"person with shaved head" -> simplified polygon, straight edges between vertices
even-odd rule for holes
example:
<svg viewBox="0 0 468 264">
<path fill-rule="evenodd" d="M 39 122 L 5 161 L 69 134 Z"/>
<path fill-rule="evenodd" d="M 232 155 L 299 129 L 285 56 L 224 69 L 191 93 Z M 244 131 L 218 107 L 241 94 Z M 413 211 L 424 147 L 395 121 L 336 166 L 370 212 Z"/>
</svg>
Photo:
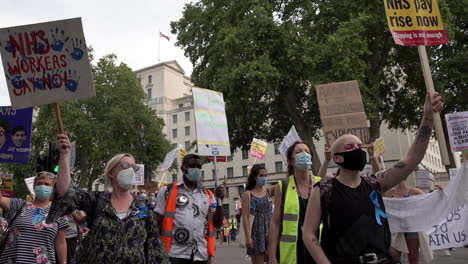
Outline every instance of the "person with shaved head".
<svg viewBox="0 0 468 264">
<path fill-rule="evenodd" d="M 441 97 L 436 93 L 428 93 L 425 100 L 422 120 L 416 137 L 405 156 L 391 168 L 377 173 L 368 177 L 361 177 L 359 173 L 367 163 L 367 154 L 363 149 L 364 145 L 360 138 L 353 135 L 344 135 L 337 139 L 331 147 L 332 158 L 340 170 L 340 174 L 335 178 L 323 180 L 316 184 L 309 200 L 303 232 L 304 243 L 314 259 L 318 263 L 395 263 L 389 251 L 391 237 L 382 197 L 383 193 L 402 182 L 414 170 L 424 157 L 432 132 L 433 123 L 432 112 L 439 112 L 442 108 Z M 316 234 L 322 220 L 323 226 L 320 243 Z"/>
</svg>

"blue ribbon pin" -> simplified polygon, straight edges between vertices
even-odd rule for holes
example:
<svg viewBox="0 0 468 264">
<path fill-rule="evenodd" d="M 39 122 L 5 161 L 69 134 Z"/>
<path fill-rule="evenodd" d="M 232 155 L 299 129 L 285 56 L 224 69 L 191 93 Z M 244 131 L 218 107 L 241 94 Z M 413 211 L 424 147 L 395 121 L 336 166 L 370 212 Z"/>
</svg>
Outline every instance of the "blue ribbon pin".
<svg viewBox="0 0 468 264">
<path fill-rule="evenodd" d="M 45 217 L 41 216 L 42 210 L 41 208 L 36 208 L 34 211 L 35 216 L 34 217 L 32 220 L 33 225 L 34 224 L 38 224 L 42 222 L 42 220 L 45 220 Z"/>
<path fill-rule="evenodd" d="M 138 211 L 137 212 L 139 218 L 143 218 L 147 216 L 147 214 L 146 214 L 148 210 L 147 206 L 140 206 Z"/>
<path fill-rule="evenodd" d="M 375 209 L 375 216 L 376 220 L 379 225 L 382 225 L 381 217 L 385 218 L 389 218 L 389 216 L 380 208 L 379 199 L 378 193 L 375 190 L 371 192 L 370 196 L 371 200 L 374 205 Z"/>
</svg>

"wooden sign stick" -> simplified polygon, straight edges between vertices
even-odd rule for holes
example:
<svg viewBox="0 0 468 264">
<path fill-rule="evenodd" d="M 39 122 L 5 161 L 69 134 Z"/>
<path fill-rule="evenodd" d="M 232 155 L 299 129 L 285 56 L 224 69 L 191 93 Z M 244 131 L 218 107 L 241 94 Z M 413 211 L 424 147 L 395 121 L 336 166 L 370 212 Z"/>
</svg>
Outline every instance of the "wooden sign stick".
<svg viewBox="0 0 468 264">
<path fill-rule="evenodd" d="M 63 128 L 63 125 L 59 105 L 58 103 L 54 103 L 55 105 L 55 112 L 57 124 L 58 132 L 60 134 L 64 134 L 65 132 Z"/>
<path fill-rule="evenodd" d="M 435 128 L 438 141 L 439 145 L 439 148 L 443 164 L 446 165 L 450 165 L 447 147 L 442 125 L 440 114 L 439 112 L 433 112 L 433 123 Z M 427 91 L 432 93 L 435 92 L 431 73 L 427 55 L 425 46 L 421 45 L 417 47 L 420 59 Z"/>
</svg>

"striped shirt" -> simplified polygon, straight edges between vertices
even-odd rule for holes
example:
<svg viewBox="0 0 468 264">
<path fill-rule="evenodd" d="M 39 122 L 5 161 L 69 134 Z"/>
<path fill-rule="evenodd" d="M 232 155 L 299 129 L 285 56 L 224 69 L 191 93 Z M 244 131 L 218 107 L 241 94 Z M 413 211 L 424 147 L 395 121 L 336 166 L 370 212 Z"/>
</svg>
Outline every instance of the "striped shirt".
<svg viewBox="0 0 468 264">
<path fill-rule="evenodd" d="M 21 210 L 12 225 L 12 229 L 9 234 L 5 248 L 0 257 L 0 263 L 32 264 L 33 263 L 55 263 L 55 239 L 57 235 L 58 229 L 67 228 L 69 223 L 62 218 L 55 222 L 50 224 L 46 224 L 45 220 L 48 214 L 50 207 L 44 208 L 37 208 L 29 201 L 22 207 L 24 200 L 20 199 L 11 199 L 10 206 L 6 219 L 11 220 L 18 210 Z"/>
</svg>

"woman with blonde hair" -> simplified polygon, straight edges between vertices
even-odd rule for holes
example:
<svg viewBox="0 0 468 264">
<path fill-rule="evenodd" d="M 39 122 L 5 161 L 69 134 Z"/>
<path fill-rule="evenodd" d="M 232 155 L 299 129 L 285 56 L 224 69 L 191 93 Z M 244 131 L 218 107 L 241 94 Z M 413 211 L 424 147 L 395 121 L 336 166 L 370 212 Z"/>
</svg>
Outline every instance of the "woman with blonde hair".
<svg viewBox="0 0 468 264">
<path fill-rule="evenodd" d="M 46 223 L 46 219 L 51 207 L 50 197 L 53 190 L 55 175 L 49 172 L 44 171 L 37 173 L 33 183 L 35 195 L 33 201 L 26 201 L 22 199 L 10 198 L 0 196 L 0 206 L 6 213 L 5 217 L 9 224 L 5 233 L 7 237 L 0 247 L 0 263 L 15 263 L 19 264 L 44 263 L 66 263 L 67 259 L 67 250 L 65 236 L 65 232 L 68 226 L 68 222 L 63 218 L 58 218 L 52 222 Z M 57 253 L 57 260 L 55 253 Z"/>
<path fill-rule="evenodd" d="M 134 157 L 127 153 L 119 154 L 110 159 L 105 168 L 103 176 L 106 188 L 105 192 L 88 192 L 78 188 L 71 183 L 70 172 L 70 143 L 66 134 L 59 134 L 57 138 L 60 156 L 57 186 L 48 220 L 52 220 L 60 216 L 66 215 L 77 209 L 86 212 L 89 230 L 88 234 L 81 243 L 76 254 L 76 263 L 169 263 L 165 250 L 161 241 L 154 212 L 148 209 L 145 201 L 130 193 L 134 176 L 139 167 L 135 163 Z"/>
</svg>

